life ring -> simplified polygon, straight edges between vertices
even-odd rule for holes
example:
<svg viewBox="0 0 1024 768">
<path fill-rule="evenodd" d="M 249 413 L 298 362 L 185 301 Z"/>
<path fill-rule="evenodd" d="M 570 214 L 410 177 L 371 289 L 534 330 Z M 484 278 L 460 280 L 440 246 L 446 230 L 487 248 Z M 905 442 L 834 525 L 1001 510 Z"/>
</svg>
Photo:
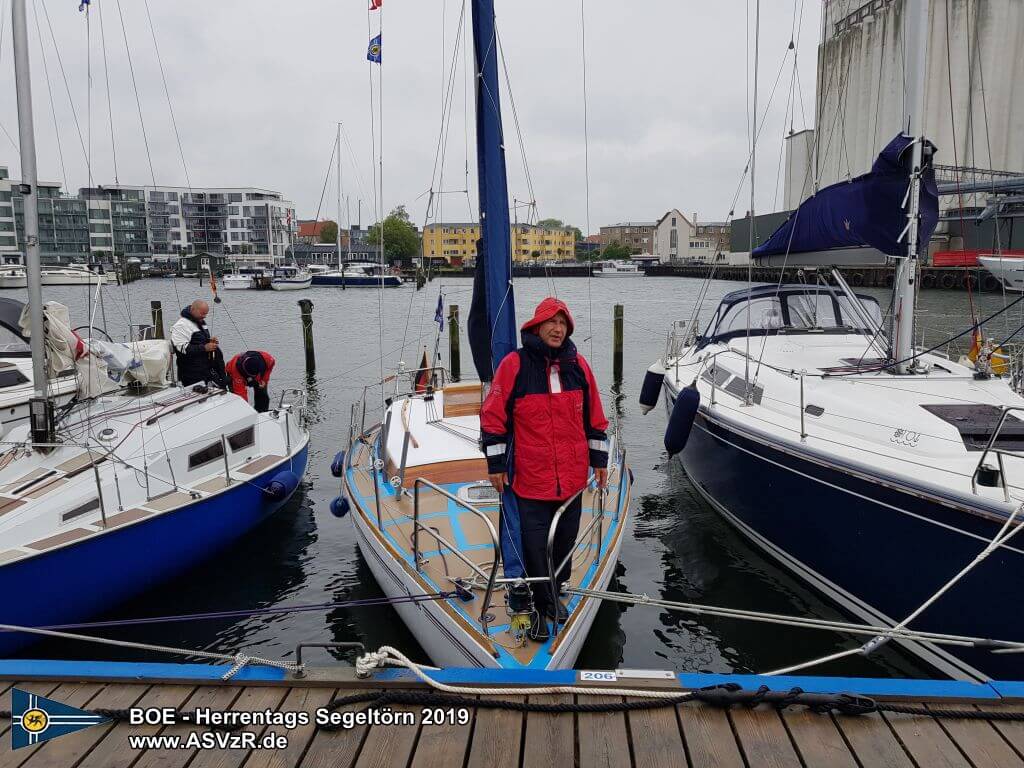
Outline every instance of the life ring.
<svg viewBox="0 0 1024 768">
<path fill-rule="evenodd" d="M 850 285 L 854 287 L 860 287 L 864 285 L 864 275 L 858 272 L 851 275 L 849 281 Z"/>
<path fill-rule="evenodd" d="M 936 275 L 930 272 L 925 272 L 921 278 L 921 283 L 923 288 L 931 289 L 935 287 L 936 283 Z"/>
<path fill-rule="evenodd" d="M 956 287 L 957 283 L 957 276 L 949 272 L 945 272 L 941 275 L 940 282 L 940 286 L 944 289 L 952 289 Z"/>
</svg>

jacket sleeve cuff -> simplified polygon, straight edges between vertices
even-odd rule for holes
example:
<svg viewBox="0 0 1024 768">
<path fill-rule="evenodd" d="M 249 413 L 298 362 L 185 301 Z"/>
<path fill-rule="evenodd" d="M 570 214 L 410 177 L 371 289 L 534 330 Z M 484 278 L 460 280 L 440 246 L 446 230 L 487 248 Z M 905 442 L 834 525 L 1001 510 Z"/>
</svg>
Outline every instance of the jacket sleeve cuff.
<svg viewBox="0 0 1024 768">
<path fill-rule="evenodd" d="M 606 468 L 608 464 L 609 441 L 606 439 L 588 439 L 589 455 L 589 463 L 592 468 Z"/>
<path fill-rule="evenodd" d="M 495 474 L 507 472 L 506 450 L 506 443 L 492 443 L 483 447 L 487 462 L 488 470 L 488 474 Z"/>
</svg>

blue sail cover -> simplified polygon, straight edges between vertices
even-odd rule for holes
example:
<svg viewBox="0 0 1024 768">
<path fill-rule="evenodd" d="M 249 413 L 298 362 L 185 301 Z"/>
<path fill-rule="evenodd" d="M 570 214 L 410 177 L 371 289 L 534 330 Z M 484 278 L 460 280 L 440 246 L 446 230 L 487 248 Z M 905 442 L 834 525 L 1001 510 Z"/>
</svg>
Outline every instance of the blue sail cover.
<svg viewBox="0 0 1024 768">
<path fill-rule="evenodd" d="M 476 124 L 479 200 L 482 239 L 478 247 L 476 273 L 468 329 L 475 367 L 481 381 L 490 381 L 501 360 L 518 346 L 514 301 L 511 279 L 511 239 L 508 192 L 498 82 L 498 69 L 493 0 L 474 0 L 472 21 L 475 62 L 479 75 L 476 79 Z"/>
<path fill-rule="evenodd" d="M 889 256 L 906 256 L 908 239 L 903 232 L 907 224 L 907 212 L 904 205 L 910 183 L 913 138 L 900 133 L 877 156 L 870 173 L 826 187 L 802 203 L 766 242 L 752 251 L 755 260 L 767 257 L 863 247 L 869 247 Z M 932 161 L 936 148 L 925 140 L 920 196 L 919 243 L 925 248 L 938 222 L 938 193 Z"/>
</svg>

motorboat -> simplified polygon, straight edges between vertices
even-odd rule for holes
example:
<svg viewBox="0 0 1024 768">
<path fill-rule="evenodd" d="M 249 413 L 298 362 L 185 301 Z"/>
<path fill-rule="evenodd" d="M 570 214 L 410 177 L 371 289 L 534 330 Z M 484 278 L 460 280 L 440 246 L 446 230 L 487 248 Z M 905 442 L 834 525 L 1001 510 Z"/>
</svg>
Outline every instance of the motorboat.
<svg viewBox="0 0 1024 768">
<path fill-rule="evenodd" d="M 605 590 L 611 579 L 628 524 L 632 476 L 614 432 L 610 440 L 608 488 L 597 488 L 594 476 L 554 514 L 547 541 L 548 574 L 558 573 L 566 563 L 572 571 L 565 588 L 568 617 L 564 625 L 552 624 L 550 637 L 540 643 L 526 637 L 531 611 L 529 584 L 540 582 L 557 591 L 551 577 L 527 573 L 522 564 L 515 497 L 509 489 L 500 495 L 488 480 L 487 464 L 480 447 L 480 409 L 486 392 L 481 382 L 448 382 L 444 371 L 427 363 L 425 353 L 423 364 L 413 372 L 401 370 L 378 385 L 395 389 L 386 399 L 381 422 L 367 425 L 368 395 L 352 407 L 348 442 L 331 467 L 342 479 L 343 495 L 332 503 L 332 511 L 341 516 L 351 513 L 359 547 L 382 590 L 392 599 L 400 616 L 436 665 L 524 670 L 572 668 L 601 602 L 587 590 Z M 472 0 L 477 79 L 477 149 L 483 246 L 476 262 L 476 287 L 469 325 L 480 381 L 488 381 L 501 360 L 518 346 L 511 264 L 511 234 L 495 46 L 493 0 Z M 568 503 L 582 496 L 582 516 L 575 546 L 561 563 L 554 562 L 553 539 Z"/>
<path fill-rule="evenodd" d="M 225 290 L 244 290 L 253 288 L 253 275 L 242 272 L 223 274 L 220 281 Z"/>
<path fill-rule="evenodd" d="M 103 273 L 91 271 L 88 267 L 71 265 L 66 267 L 46 267 L 41 270 L 41 285 L 48 286 L 81 285 L 97 286 L 105 284 L 106 278 Z M 25 288 L 27 284 L 25 267 L 20 265 L 0 266 L 0 288 Z"/>
<path fill-rule="evenodd" d="M 271 275 L 271 288 L 276 291 L 297 290 L 308 289 L 312 283 L 312 276 L 306 271 L 301 269 L 296 266 L 283 266 L 273 268 Z"/>
<path fill-rule="evenodd" d="M 1018 255 L 1012 256 L 1004 254 L 982 254 L 978 256 L 978 263 L 996 278 L 1001 286 L 1007 290 L 1015 292 L 1024 292 L 1024 257 Z"/>
<path fill-rule="evenodd" d="M 630 262 L 618 261 L 603 262 L 599 269 L 594 269 L 592 273 L 594 277 L 611 278 L 619 278 L 638 277 L 644 274 L 640 269 L 638 265 Z"/>
<path fill-rule="evenodd" d="M 313 274 L 312 284 L 316 286 L 365 287 L 398 287 L 402 285 L 402 279 L 400 275 L 386 272 L 380 264 L 369 262 L 354 262 L 343 262 L 339 268 L 330 270 L 318 271 Z"/>
</svg>

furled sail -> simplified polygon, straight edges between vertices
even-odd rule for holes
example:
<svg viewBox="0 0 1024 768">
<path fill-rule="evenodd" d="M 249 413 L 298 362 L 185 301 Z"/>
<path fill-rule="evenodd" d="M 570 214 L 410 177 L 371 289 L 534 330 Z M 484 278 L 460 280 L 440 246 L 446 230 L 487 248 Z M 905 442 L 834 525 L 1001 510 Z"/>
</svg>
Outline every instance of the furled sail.
<svg viewBox="0 0 1024 768">
<path fill-rule="evenodd" d="M 884 263 L 886 257 L 906 256 L 908 238 L 906 237 L 908 192 L 910 186 L 913 138 L 900 133 L 879 154 L 868 173 L 824 188 L 802 203 L 765 243 L 753 250 L 754 261 L 761 266 L 781 266 L 784 262 L 790 266 Z M 920 189 L 919 243 L 925 248 L 936 226 L 938 218 L 938 193 L 932 161 L 936 148 L 926 139 Z"/>
</svg>

